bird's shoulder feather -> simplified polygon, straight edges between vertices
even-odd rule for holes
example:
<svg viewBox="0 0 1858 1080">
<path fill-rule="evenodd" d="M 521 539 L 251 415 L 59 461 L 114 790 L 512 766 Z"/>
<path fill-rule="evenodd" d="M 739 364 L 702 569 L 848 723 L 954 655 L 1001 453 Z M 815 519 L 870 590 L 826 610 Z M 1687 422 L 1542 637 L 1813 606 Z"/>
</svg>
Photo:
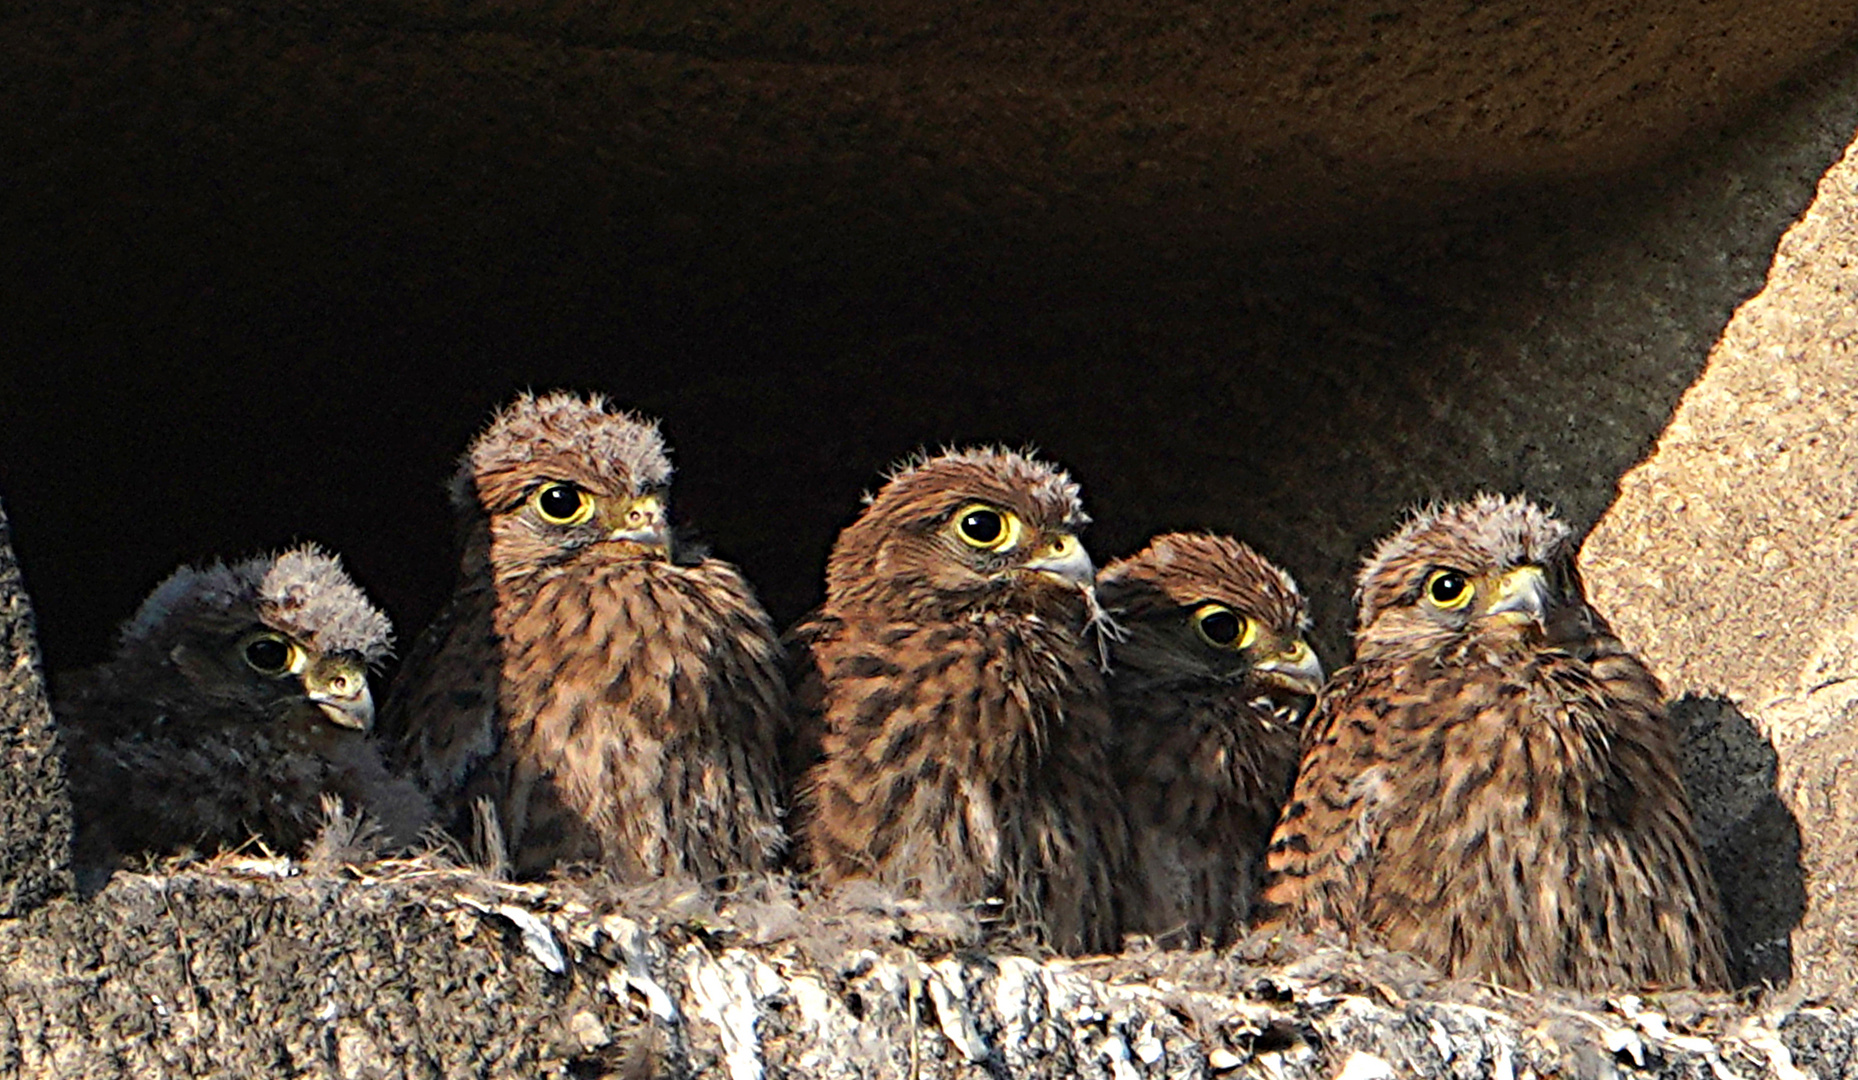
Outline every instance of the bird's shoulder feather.
<svg viewBox="0 0 1858 1080">
<path fill-rule="evenodd" d="M 488 581 L 463 583 L 414 643 L 391 684 L 381 710 L 378 731 L 391 766 L 414 779 L 433 799 L 444 816 L 457 810 L 456 797 L 476 769 L 497 750 L 498 740 L 497 714 L 502 641 L 495 627 L 496 593 Z"/>
</svg>

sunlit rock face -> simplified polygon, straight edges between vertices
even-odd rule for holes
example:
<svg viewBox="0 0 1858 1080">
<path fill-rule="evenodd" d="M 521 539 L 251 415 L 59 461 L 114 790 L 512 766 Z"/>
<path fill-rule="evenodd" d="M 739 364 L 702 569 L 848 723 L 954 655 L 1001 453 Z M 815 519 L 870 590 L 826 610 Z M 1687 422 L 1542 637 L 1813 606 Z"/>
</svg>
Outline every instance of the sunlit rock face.
<svg viewBox="0 0 1858 1080">
<path fill-rule="evenodd" d="M 1592 587 L 1667 680 L 1700 747 L 1696 798 L 1720 857 L 1718 875 L 1742 918 L 1750 972 L 1783 979 L 1788 965 L 1811 994 L 1848 999 L 1853 981 L 1851 943 L 1858 917 L 1850 886 L 1858 866 L 1858 809 L 1850 778 L 1858 757 L 1858 477 L 1858 355 L 1851 272 L 1858 251 L 1858 155 L 1849 150 L 1820 181 L 1816 200 L 1778 245 L 1765 287 L 1728 324 L 1697 383 L 1686 393 L 1651 456 L 1620 479 L 1620 495 L 1589 538 L 1586 553 Z"/>
</svg>

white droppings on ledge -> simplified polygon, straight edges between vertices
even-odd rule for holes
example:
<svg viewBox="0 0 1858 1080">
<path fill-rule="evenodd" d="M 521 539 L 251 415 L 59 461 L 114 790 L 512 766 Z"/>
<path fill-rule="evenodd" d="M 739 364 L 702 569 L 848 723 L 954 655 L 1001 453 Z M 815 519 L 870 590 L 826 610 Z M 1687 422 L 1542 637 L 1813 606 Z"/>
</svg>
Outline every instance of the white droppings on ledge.
<svg viewBox="0 0 1858 1080">
<path fill-rule="evenodd" d="M 1506 1041 L 1498 1041 L 1495 1048 L 1492 1072 L 1493 1080 L 1515 1080 L 1515 1073 L 1512 1050 Z"/>
<path fill-rule="evenodd" d="M 967 994 L 962 963 L 949 957 L 933 965 L 928 980 L 931 998 L 936 1008 L 940 1028 L 947 1039 L 961 1052 L 969 1063 L 984 1061 L 988 1055 L 988 1047 L 980 1035 L 965 1005 Z"/>
<path fill-rule="evenodd" d="M 1209 1053 L 1207 1059 L 1209 1068 L 1216 1072 L 1226 1072 L 1237 1068 L 1245 1063 L 1247 1059 L 1232 1051 L 1223 1047 L 1215 1049 Z"/>
<path fill-rule="evenodd" d="M 1032 1034 L 1043 1029 L 1047 998 L 1044 968 L 1034 960 L 1020 956 L 999 957 L 993 989 L 993 1005 L 1001 1023 L 999 1042 L 1003 1054 L 1011 1061 L 1022 1060 L 1041 1048 L 1029 1045 Z"/>
<path fill-rule="evenodd" d="M 753 955 L 737 949 L 728 950 L 720 958 L 713 958 L 701 946 L 693 945 L 685 950 L 684 963 L 688 986 L 697 1007 L 697 1015 L 717 1029 L 731 1080 L 762 1080 L 764 1072 L 757 1029 L 759 1014 L 757 986 L 764 982 L 755 968 L 765 966 Z M 766 975 L 779 983 L 778 977 L 770 971 Z"/>
<path fill-rule="evenodd" d="M 1455 1052 L 1452 1037 L 1436 1017 L 1428 1017 L 1427 1022 L 1427 1030 L 1428 1036 L 1435 1049 L 1439 1054 L 1442 1062 L 1449 1065 L 1455 1056 Z"/>
<path fill-rule="evenodd" d="M 496 906 L 495 913 L 515 925 L 519 931 L 525 950 L 547 970 L 556 975 L 566 974 L 567 959 L 551 928 L 532 912 L 516 905 L 504 904 Z"/>
<path fill-rule="evenodd" d="M 1110 1035 L 1102 1044 L 1101 1050 L 1109 1063 L 1112 1077 L 1116 1080 L 1141 1080 L 1141 1073 L 1133 1067 L 1131 1053 L 1125 1040 L 1116 1035 Z"/>
<path fill-rule="evenodd" d="M 1395 1080 L 1396 1074 L 1390 1063 L 1376 1055 L 1357 1050 L 1351 1054 L 1333 1080 Z"/>
<path fill-rule="evenodd" d="M 834 1075 L 842 1071 L 847 1047 L 860 1046 L 864 1041 L 859 1030 L 860 1025 L 838 996 L 829 991 L 822 980 L 810 974 L 789 973 L 787 990 L 799 1015 L 798 1031 L 806 1036 L 806 1047 L 796 1064 L 808 1076 Z"/>
<path fill-rule="evenodd" d="M 1146 1018 L 1143 1022 L 1136 1040 L 1132 1049 L 1136 1057 L 1146 1065 L 1153 1066 L 1162 1060 L 1165 1055 L 1165 1044 L 1158 1034 L 1155 1021 L 1151 1018 Z"/>
<path fill-rule="evenodd" d="M 1777 1080 L 1812 1080 L 1811 1076 L 1795 1065 L 1791 1050 L 1783 1043 L 1777 1031 L 1757 1018 L 1750 1018 L 1739 1027 L 1733 1036 L 1764 1057 Z M 1713 1057 L 1713 1063 L 1720 1063 L 1720 1057 Z"/>
<path fill-rule="evenodd" d="M 1613 1027 L 1602 1031 L 1602 1043 L 1606 1050 L 1616 1056 L 1624 1053 L 1637 1068 L 1644 1068 L 1646 1061 L 1644 1042 L 1636 1031 L 1629 1028 Z"/>
<path fill-rule="evenodd" d="M 229 860 L 224 863 L 224 869 L 233 875 L 260 878 L 271 880 L 281 880 L 295 876 L 301 872 L 299 867 L 290 858 L 282 856 L 270 857 L 246 857 Z"/>
</svg>

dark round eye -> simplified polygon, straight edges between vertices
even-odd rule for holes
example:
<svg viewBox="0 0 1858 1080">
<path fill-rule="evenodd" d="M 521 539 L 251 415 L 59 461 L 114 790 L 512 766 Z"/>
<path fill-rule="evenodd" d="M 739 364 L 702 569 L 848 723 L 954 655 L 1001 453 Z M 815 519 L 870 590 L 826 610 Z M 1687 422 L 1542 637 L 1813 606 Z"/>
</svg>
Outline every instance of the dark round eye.
<svg viewBox="0 0 1858 1080">
<path fill-rule="evenodd" d="M 544 520 L 556 525 L 575 525 L 585 521 L 592 515 L 593 499 L 584 491 L 572 483 L 557 482 L 548 484 L 538 489 L 533 499 L 533 504 L 537 512 Z"/>
<path fill-rule="evenodd" d="M 255 638 L 246 644 L 243 651 L 244 659 L 254 670 L 267 675 L 281 674 L 290 667 L 292 648 L 289 643 L 279 638 L 266 636 Z"/>
<path fill-rule="evenodd" d="M 1256 627 L 1252 621 L 1220 604 L 1208 603 L 1196 610 L 1193 616 L 1193 626 L 1203 641 L 1217 648 L 1242 649 L 1250 645 L 1256 636 Z"/>
<path fill-rule="evenodd" d="M 1237 638 L 1240 630 L 1240 619 L 1230 611 L 1217 611 L 1208 614 L 1200 620 L 1199 625 L 1202 634 L 1215 644 L 1228 645 Z"/>
<path fill-rule="evenodd" d="M 1453 570 L 1441 570 L 1433 573 L 1427 582 L 1426 595 L 1437 606 L 1448 609 L 1460 607 L 1469 602 L 1474 591 L 1472 584 L 1463 573 Z"/>
<path fill-rule="evenodd" d="M 958 522 L 958 531 L 964 540 L 978 547 L 991 547 L 999 543 L 1006 534 L 1006 524 L 999 512 L 983 507 L 975 507 L 964 512 Z"/>
</svg>

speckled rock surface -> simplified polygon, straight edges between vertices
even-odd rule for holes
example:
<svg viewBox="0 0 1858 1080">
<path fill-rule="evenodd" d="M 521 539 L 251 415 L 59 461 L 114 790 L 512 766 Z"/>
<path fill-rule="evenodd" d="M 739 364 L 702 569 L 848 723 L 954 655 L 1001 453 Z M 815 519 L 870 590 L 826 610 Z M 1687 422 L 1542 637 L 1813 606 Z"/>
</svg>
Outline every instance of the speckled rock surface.
<svg viewBox="0 0 1858 1080">
<path fill-rule="evenodd" d="M 1791 940 L 1796 978 L 1811 992 L 1849 999 L 1858 973 L 1858 771 L 1858 441 L 1858 154 L 1856 147 L 1822 178 L 1814 204 L 1780 242 L 1764 289 L 1739 309 L 1648 459 L 1621 478 L 1620 496 L 1590 536 L 1584 553 L 1591 586 L 1626 638 L 1638 644 L 1691 716 L 1734 714 L 1772 747 L 1775 790 L 1797 820 L 1804 881 L 1804 916 Z"/>
<path fill-rule="evenodd" d="M 50 710 L 45 692 L 31 608 L 12 548 L 4 508 L 0 508 L 0 761 L 6 766 L 0 769 L 0 917 L 17 917 L 71 887 L 71 813 Z"/>
<path fill-rule="evenodd" d="M 431 866 L 366 864 L 319 877 L 278 859 L 156 875 L 122 874 L 92 900 L 57 900 L 25 919 L 0 924 L 0 1072 L 17 1076 L 442 1078 L 564 1077 L 893 1080 L 1080 1077 L 1090 1080 L 1334 1080 L 1416 1076 L 1512 1080 L 1534 1076 L 1800 1080 L 1847 1078 L 1856 1029 L 1837 1011 L 1682 994 L 1593 999 L 1531 996 L 1442 981 L 1408 960 L 1317 950 L 1291 962 L 1166 952 L 1078 960 L 903 947 L 873 919 L 853 947 L 793 909 L 776 921 L 738 909 L 655 909 L 570 887 L 513 886 Z"/>
</svg>

